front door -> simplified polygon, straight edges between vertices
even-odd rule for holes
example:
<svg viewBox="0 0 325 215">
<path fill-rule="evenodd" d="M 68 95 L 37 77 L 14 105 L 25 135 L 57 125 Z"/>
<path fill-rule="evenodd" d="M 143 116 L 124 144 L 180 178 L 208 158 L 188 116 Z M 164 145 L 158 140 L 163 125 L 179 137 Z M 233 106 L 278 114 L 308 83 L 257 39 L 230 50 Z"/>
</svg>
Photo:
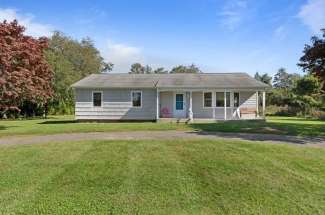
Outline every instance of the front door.
<svg viewBox="0 0 325 215">
<path fill-rule="evenodd" d="M 186 116 L 185 103 L 186 105 L 185 100 L 185 93 L 175 93 L 175 97 L 173 98 L 175 98 L 174 107 L 174 117 L 179 118 L 185 118 Z"/>
</svg>

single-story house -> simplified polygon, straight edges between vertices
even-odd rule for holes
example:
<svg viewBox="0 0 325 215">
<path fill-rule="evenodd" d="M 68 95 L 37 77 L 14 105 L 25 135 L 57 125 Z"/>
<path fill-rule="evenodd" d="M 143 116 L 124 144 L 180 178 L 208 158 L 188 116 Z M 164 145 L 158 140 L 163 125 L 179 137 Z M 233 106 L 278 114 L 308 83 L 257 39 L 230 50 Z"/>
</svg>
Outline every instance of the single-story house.
<svg viewBox="0 0 325 215">
<path fill-rule="evenodd" d="M 220 120 L 253 119 L 263 119 L 265 112 L 265 92 L 270 86 L 256 80 L 245 73 L 220 73 L 180 74 L 131 74 L 111 73 L 109 74 L 93 74 L 71 85 L 75 92 L 75 118 L 78 120 L 145 120 L 182 119 L 192 121 L 197 119 Z M 261 96 L 262 102 L 258 101 Z"/>
</svg>

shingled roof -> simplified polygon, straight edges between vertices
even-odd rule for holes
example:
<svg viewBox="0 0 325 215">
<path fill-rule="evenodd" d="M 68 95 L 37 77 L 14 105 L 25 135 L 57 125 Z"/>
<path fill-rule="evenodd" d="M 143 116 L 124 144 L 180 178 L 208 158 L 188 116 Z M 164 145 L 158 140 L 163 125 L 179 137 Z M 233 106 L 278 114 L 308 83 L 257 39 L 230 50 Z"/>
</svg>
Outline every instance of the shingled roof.
<svg viewBox="0 0 325 215">
<path fill-rule="evenodd" d="M 72 85 L 73 88 L 162 88 L 203 88 L 226 89 L 265 89 L 270 87 L 262 82 L 256 80 L 247 74 L 245 73 L 209 73 L 191 74 L 187 73 L 179 74 L 136 74 L 114 73 L 108 74 L 93 74 L 79 81 Z"/>
</svg>

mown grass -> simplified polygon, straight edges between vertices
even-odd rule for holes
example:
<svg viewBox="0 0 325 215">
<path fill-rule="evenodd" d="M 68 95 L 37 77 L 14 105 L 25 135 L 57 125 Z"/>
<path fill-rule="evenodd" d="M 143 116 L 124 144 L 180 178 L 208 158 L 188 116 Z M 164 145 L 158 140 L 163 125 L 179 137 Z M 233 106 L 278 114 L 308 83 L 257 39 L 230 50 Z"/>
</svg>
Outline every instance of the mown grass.
<svg viewBox="0 0 325 215">
<path fill-rule="evenodd" d="M 169 130 L 186 129 L 185 124 L 180 125 L 168 123 L 142 122 L 114 122 L 110 123 L 104 122 L 77 122 L 74 120 L 74 116 L 52 116 L 47 119 L 42 119 L 20 120 L 0 120 L 0 136 L 17 135 L 23 135 L 46 134 L 65 133 L 88 132 L 95 132 L 124 131 L 153 130 Z"/>
<path fill-rule="evenodd" d="M 270 145 L 239 141 L 186 140 L 168 141 L 97 141 L 57 143 L 11 146 L 0 146 L 0 214 L 226 214 L 325 214 L 325 150 L 321 149 L 282 145 Z"/>
<path fill-rule="evenodd" d="M 60 133 L 89 132 L 131 131 L 146 130 L 150 131 L 163 130 L 215 131 L 224 132 L 260 133 L 302 136 L 325 136 L 325 121 L 307 119 L 290 117 L 270 117 L 265 121 L 231 121 L 212 123 L 202 123 L 186 124 L 166 123 L 144 122 L 117 122 L 111 123 L 97 122 L 78 122 L 74 121 L 73 116 L 55 116 L 48 119 L 18 120 L 0 120 L 0 136 L 17 135 L 51 134 Z"/>
<path fill-rule="evenodd" d="M 216 131 L 225 132 L 256 133 L 275 134 L 282 135 L 305 136 L 325 136 L 325 121 L 294 117 L 267 117 L 266 121 L 229 121 L 214 123 L 199 123 L 188 125 L 193 129 L 201 131 Z"/>
</svg>

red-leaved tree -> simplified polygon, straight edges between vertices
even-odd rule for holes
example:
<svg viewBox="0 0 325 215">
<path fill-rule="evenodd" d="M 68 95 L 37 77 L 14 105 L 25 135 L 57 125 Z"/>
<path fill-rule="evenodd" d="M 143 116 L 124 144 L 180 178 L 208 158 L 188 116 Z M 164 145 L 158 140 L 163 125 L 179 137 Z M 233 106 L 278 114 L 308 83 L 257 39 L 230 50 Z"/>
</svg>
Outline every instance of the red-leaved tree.
<svg viewBox="0 0 325 215">
<path fill-rule="evenodd" d="M 19 111 L 19 106 L 25 101 L 36 103 L 46 104 L 47 100 L 53 95 L 52 84 L 53 73 L 45 59 L 44 50 L 48 47 L 48 42 L 47 38 L 43 37 L 37 39 L 30 36 L 23 35 L 25 29 L 22 25 L 21 27 L 16 20 L 9 23 L 5 21 L 0 23 L 0 110 L 3 114 L 9 110 L 15 110 Z"/>
</svg>

